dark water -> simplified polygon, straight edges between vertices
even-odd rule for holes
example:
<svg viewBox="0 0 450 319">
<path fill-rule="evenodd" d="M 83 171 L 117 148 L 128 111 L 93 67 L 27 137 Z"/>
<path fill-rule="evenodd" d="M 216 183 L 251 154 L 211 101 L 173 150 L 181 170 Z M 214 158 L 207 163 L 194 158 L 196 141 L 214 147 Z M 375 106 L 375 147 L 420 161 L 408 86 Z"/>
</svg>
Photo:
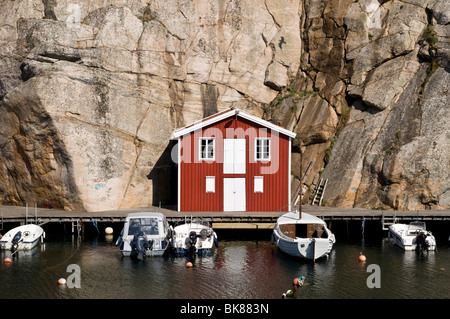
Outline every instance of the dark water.
<svg viewBox="0 0 450 319">
<path fill-rule="evenodd" d="M 270 233 L 266 233 L 258 239 L 236 240 L 219 233 L 219 247 L 211 256 L 193 259 L 193 268 L 186 268 L 187 258 L 159 257 L 150 258 L 140 262 L 122 257 L 116 243 L 117 230 L 112 240 L 107 240 L 104 234 L 90 235 L 83 239 L 67 234 L 46 239 L 43 245 L 30 253 L 21 253 L 7 265 L 3 261 L 11 252 L 1 252 L 0 277 L 0 298 L 82 299 L 141 299 L 281 299 L 282 294 L 292 287 L 293 279 L 303 275 L 307 284 L 299 289 L 297 297 L 305 299 L 352 299 L 381 298 L 385 299 L 424 298 L 442 299 L 450 297 L 450 249 L 447 241 L 438 242 L 438 251 L 421 254 L 404 251 L 395 246 L 387 237 L 377 236 L 369 241 L 365 238 L 344 238 L 337 236 L 337 241 L 329 258 L 320 260 L 314 264 L 287 256 L 270 243 Z M 73 272 L 67 272 L 67 267 L 72 264 L 79 265 L 81 289 L 56 284 L 59 278 L 68 278 Z M 373 273 L 366 271 L 371 263 L 379 266 L 381 288 L 368 288 L 368 277 Z M 365 263 L 358 262 L 361 250 L 368 259 Z"/>
</svg>

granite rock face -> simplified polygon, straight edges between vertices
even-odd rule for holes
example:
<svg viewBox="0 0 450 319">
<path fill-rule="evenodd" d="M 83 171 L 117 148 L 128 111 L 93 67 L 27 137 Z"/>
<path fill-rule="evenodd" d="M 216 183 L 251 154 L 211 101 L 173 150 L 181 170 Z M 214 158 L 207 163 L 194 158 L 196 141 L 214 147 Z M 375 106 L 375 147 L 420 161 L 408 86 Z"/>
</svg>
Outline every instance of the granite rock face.
<svg viewBox="0 0 450 319">
<path fill-rule="evenodd" d="M 395 209 L 450 208 L 449 99 L 450 17 L 448 1 L 442 0 L 303 0 L 251 1 L 229 0 L 120 0 L 116 1 L 66 0 L 4 0 L 0 5 L 0 205 L 22 205 L 35 203 L 39 206 L 91 211 L 175 203 L 176 199 L 176 170 L 171 158 L 173 130 L 230 107 L 236 107 L 297 132 L 293 145 L 292 190 L 297 189 L 301 150 L 304 179 L 311 197 L 320 178 L 329 179 L 324 198 L 325 205 Z"/>
<path fill-rule="evenodd" d="M 170 137 L 173 130 L 221 110 L 234 106 L 261 117 L 264 106 L 270 103 L 297 73 L 300 61 L 300 25 L 301 3 L 294 1 L 225 1 L 218 0 L 188 1 L 75 1 L 17 1 L 7 0 L 0 3 L 0 128 L 0 203 L 18 205 L 36 203 L 40 206 L 91 211 L 144 206 L 169 202 L 175 195 L 167 190 L 173 168 Z"/>
<path fill-rule="evenodd" d="M 333 148 L 330 162 L 321 177 L 330 179 L 324 199 L 328 205 L 406 210 L 448 208 L 450 156 L 448 151 L 450 132 L 448 126 L 444 124 L 449 118 L 449 103 L 448 35 L 449 25 L 445 18 L 449 6 L 439 1 L 387 1 L 378 6 L 374 1 L 361 1 L 352 4 L 345 18 L 349 31 L 346 41 L 346 57 L 349 62 L 349 79 L 348 92 L 351 109 L 348 123 L 339 135 Z"/>
<path fill-rule="evenodd" d="M 406 210 L 448 208 L 450 159 L 448 150 L 449 136 L 448 125 L 444 124 L 449 119 L 449 40 L 448 1 L 374 1 L 370 0 L 348 1 L 320 1 L 310 0 L 305 2 L 302 18 L 302 41 L 301 65 L 297 76 L 272 104 L 266 118 L 296 131 L 299 136 L 293 144 L 295 152 L 302 152 L 303 180 L 308 187 L 303 202 L 309 203 L 321 178 L 328 180 L 322 204 L 332 206 Z M 293 155 L 292 162 L 294 175 L 299 176 L 300 157 L 298 153 Z M 299 186 L 297 179 L 291 184 L 294 190 Z"/>
</svg>

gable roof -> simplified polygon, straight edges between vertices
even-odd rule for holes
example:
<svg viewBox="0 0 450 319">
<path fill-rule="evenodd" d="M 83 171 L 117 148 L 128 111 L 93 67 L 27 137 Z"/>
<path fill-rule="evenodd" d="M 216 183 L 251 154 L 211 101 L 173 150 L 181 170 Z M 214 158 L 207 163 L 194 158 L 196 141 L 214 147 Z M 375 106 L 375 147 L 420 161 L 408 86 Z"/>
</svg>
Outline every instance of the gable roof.
<svg viewBox="0 0 450 319">
<path fill-rule="evenodd" d="M 182 136 L 225 119 L 234 116 L 238 116 L 258 124 L 265 127 L 269 128 L 280 133 L 288 136 L 295 139 L 296 133 L 290 131 L 282 127 L 267 121 L 243 112 L 240 110 L 231 108 L 212 115 L 203 119 L 181 128 L 177 129 L 173 132 L 172 136 L 176 139 Z"/>
</svg>

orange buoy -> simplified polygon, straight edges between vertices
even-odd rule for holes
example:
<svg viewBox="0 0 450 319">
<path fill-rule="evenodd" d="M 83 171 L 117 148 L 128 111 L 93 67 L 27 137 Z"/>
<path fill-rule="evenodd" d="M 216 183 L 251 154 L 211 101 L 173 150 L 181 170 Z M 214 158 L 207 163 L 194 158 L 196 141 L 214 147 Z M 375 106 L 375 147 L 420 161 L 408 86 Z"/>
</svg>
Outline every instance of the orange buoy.
<svg viewBox="0 0 450 319">
<path fill-rule="evenodd" d="M 12 259 L 8 257 L 7 256 L 4 260 L 5 263 L 11 263 L 12 261 Z"/>
<path fill-rule="evenodd" d="M 366 261 L 366 257 L 365 256 L 361 254 L 358 259 L 360 260 L 358 261 L 365 262 Z"/>
<path fill-rule="evenodd" d="M 186 267 L 191 268 L 189 267 L 193 267 L 193 264 L 191 262 L 187 262 L 189 263 L 186 263 Z"/>
<path fill-rule="evenodd" d="M 295 278 L 293 281 L 293 285 L 298 286 L 299 285 L 299 281 L 298 278 Z"/>
</svg>

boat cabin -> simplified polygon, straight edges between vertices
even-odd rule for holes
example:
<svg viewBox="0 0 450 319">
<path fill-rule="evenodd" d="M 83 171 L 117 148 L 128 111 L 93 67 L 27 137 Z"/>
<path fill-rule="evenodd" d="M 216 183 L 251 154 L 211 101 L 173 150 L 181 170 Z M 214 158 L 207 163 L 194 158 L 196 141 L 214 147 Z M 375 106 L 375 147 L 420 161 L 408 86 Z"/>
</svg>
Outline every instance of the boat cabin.
<svg viewBox="0 0 450 319">
<path fill-rule="evenodd" d="M 327 234 L 325 230 L 324 225 L 320 224 L 301 224 L 295 223 L 297 224 L 283 224 L 279 226 L 281 232 L 287 236 L 294 239 L 298 237 L 299 238 L 327 238 Z"/>
<path fill-rule="evenodd" d="M 123 237 L 134 236 L 138 234 L 141 231 L 147 236 L 151 238 L 153 236 L 158 236 L 162 235 L 166 233 L 169 226 L 167 221 L 164 215 L 160 213 L 132 213 L 127 216 L 125 221 Z"/>
</svg>

